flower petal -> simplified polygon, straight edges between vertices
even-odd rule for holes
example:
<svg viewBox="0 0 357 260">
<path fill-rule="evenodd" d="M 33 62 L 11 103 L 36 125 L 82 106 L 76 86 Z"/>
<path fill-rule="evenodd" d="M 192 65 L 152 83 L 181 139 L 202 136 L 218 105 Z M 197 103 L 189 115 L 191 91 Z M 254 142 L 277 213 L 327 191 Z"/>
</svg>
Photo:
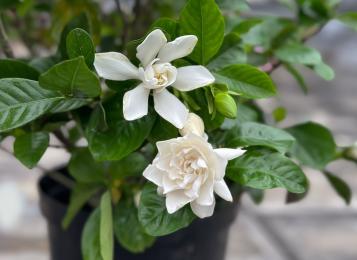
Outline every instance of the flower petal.
<svg viewBox="0 0 357 260">
<path fill-rule="evenodd" d="M 168 121 L 172 124 L 177 128 L 181 129 L 186 121 L 188 116 L 188 111 L 184 104 L 175 96 L 165 89 L 164 88 L 161 92 L 154 91 L 154 106 L 157 113 L 163 118 Z"/>
<path fill-rule="evenodd" d="M 211 73 L 204 67 L 200 65 L 192 65 L 194 66 L 189 66 L 181 67 L 177 69 L 177 74 L 176 81 L 171 85 L 181 91 L 188 91 L 208 85 L 214 82 L 216 80 L 215 79 Z"/>
<path fill-rule="evenodd" d="M 227 185 L 223 179 L 219 181 L 216 181 L 214 185 L 214 189 L 215 193 L 225 200 L 228 201 L 232 202 L 233 200 L 231 193 Z"/>
<path fill-rule="evenodd" d="M 177 38 L 173 41 L 167 43 L 161 48 L 159 52 L 158 57 L 160 59 L 160 63 L 170 62 L 176 59 L 178 59 L 186 56 L 190 54 L 193 50 L 198 40 L 198 38 L 194 35 L 186 35 Z"/>
<path fill-rule="evenodd" d="M 143 67 L 146 67 L 150 62 L 154 60 L 160 50 L 167 42 L 167 40 L 164 34 L 160 29 L 157 29 L 148 34 L 144 41 L 137 47 L 137 52 L 136 57 L 140 60 Z"/>
<path fill-rule="evenodd" d="M 213 190 L 214 192 L 213 184 L 213 180 L 206 180 L 206 181 L 200 188 L 199 192 L 199 196 L 196 200 L 197 203 L 201 205 L 207 206 L 212 204 L 214 201 L 214 197 Z"/>
<path fill-rule="evenodd" d="M 179 189 L 178 185 L 173 181 L 166 175 L 163 178 L 163 194 L 167 194 L 173 192 L 175 190 Z"/>
<path fill-rule="evenodd" d="M 184 206 L 192 200 L 181 191 L 174 191 L 167 194 L 166 195 L 166 207 L 169 214 L 171 214 L 182 208 Z"/>
<path fill-rule="evenodd" d="M 147 115 L 148 111 L 148 100 L 150 91 L 151 90 L 144 87 L 144 84 L 140 84 L 135 88 L 129 91 L 128 91 L 124 94 L 123 103 L 123 110 L 124 118 L 129 121 L 137 119 Z"/>
<path fill-rule="evenodd" d="M 164 173 L 164 172 L 156 168 L 154 165 L 151 164 L 144 170 L 143 175 L 144 177 L 155 184 L 160 187 L 162 186 L 162 181 Z"/>
<path fill-rule="evenodd" d="M 240 156 L 246 152 L 247 151 L 237 148 L 239 149 L 222 148 L 214 149 L 214 150 L 216 153 L 216 154 L 223 158 L 227 160 L 231 160 L 236 158 Z"/>
<path fill-rule="evenodd" d="M 199 204 L 195 201 L 194 201 L 190 203 L 191 207 L 192 210 L 194 214 L 198 216 L 199 218 L 203 218 L 212 216 L 214 211 L 215 205 L 215 199 L 212 204 L 213 205 L 204 206 Z"/>
<path fill-rule="evenodd" d="M 100 77 L 111 80 L 119 80 L 138 79 L 138 70 L 129 60 L 126 56 L 120 53 L 116 52 L 108 52 L 104 53 L 99 53 L 95 54 L 94 66 L 96 70 Z"/>
</svg>

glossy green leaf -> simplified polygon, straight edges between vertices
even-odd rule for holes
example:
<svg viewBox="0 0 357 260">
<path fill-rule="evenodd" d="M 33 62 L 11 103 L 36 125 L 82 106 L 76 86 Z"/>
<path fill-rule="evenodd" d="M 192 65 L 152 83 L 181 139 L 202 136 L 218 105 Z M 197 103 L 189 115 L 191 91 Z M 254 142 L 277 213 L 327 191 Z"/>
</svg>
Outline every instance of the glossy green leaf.
<svg viewBox="0 0 357 260">
<path fill-rule="evenodd" d="M 114 246 L 113 223 L 113 221 L 111 195 L 109 191 L 107 191 L 102 195 L 100 203 L 100 249 L 101 255 L 103 260 L 113 260 Z"/>
<path fill-rule="evenodd" d="M 319 64 L 323 61 L 322 60 L 320 53 L 316 50 L 312 48 L 303 45 L 297 44 L 287 44 L 289 45 L 284 45 L 276 50 L 274 53 L 276 57 L 282 61 L 290 63 L 294 63 L 308 65 L 314 65 Z"/>
<path fill-rule="evenodd" d="M 81 249 L 83 260 L 104 260 L 101 254 L 100 241 L 100 223 L 101 215 L 100 208 L 98 208 L 92 212 L 90 216 L 87 220 L 84 227 L 81 237 Z"/>
<path fill-rule="evenodd" d="M 299 160 L 301 164 L 309 166 L 313 168 L 319 169 L 323 169 L 330 161 L 334 159 L 336 151 L 336 145 L 333 137 L 329 130 L 323 126 L 319 124 L 311 122 L 306 122 L 308 123 L 301 124 L 285 129 L 296 138 L 296 142 L 290 151 L 293 157 Z"/>
<path fill-rule="evenodd" d="M 86 63 L 88 67 L 92 67 L 94 60 L 95 52 L 95 48 L 90 36 L 85 30 L 78 28 L 75 29 L 69 32 L 66 39 L 66 46 L 68 57 L 71 59 L 83 56 Z"/>
<path fill-rule="evenodd" d="M 224 19 L 217 5 L 214 0 L 189 0 L 180 15 L 180 19 L 179 20 L 181 35 L 196 35 L 198 38 L 198 42 L 189 58 L 198 63 L 203 65 L 208 63 L 208 62 L 218 51 L 223 41 L 224 35 Z"/>
<path fill-rule="evenodd" d="M 46 71 L 60 61 L 60 58 L 57 56 L 50 56 L 46 57 L 37 57 L 33 59 L 29 62 L 29 65 L 34 68 L 39 72 L 42 73 Z M 38 78 L 37 76 L 36 81 Z"/>
<path fill-rule="evenodd" d="M 24 79 L 0 79 L 0 132 L 7 131 L 23 125 L 31 121 L 48 112 L 62 112 L 70 110 L 84 104 L 85 99 L 68 99 L 56 92 L 46 90 L 40 87 L 36 81 Z"/>
<path fill-rule="evenodd" d="M 238 128 L 232 128 L 229 132 L 227 136 L 228 145 L 231 147 L 244 146 L 264 146 L 272 148 L 282 153 L 288 151 L 293 144 L 295 140 L 290 134 L 283 130 L 266 125 L 253 122 L 242 123 Z"/>
<path fill-rule="evenodd" d="M 228 130 L 240 125 L 245 122 L 258 122 L 263 120 L 261 120 L 262 114 L 257 107 L 245 104 L 240 104 L 239 103 L 238 108 L 237 118 L 233 119 L 225 119 L 225 120 L 221 127 L 224 130 Z"/>
<path fill-rule="evenodd" d="M 108 125 L 108 129 L 104 131 L 97 131 L 98 113 L 93 113 L 86 131 L 86 136 L 89 144 L 89 148 L 93 156 L 97 160 L 120 160 L 140 147 L 144 141 L 148 136 L 155 121 L 155 116 L 150 113 L 150 114 L 140 119 L 133 121 L 128 121 L 123 118 L 122 109 L 122 95 L 117 95 L 111 99 L 111 101 L 107 102 L 104 107 L 106 113 Z"/>
<path fill-rule="evenodd" d="M 327 178 L 327 179 L 333 188 L 340 197 L 344 200 L 346 204 L 350 204 L 352 197 L 352 193 L 351 189 L 346 182 L 337 176 L 327 171 L 324 171 L 324 173 Z"/>
<path fill-rule="evenodd" d="M 243 97 L 250 98 L 264 98 L 274 96 L 276 93 L 276 88 L 273 82 L 269 76 L 265 73 L 258 69 L 250 65 L 231 65 L 215 73 L 216 83 L 226 84 L 230 90 L 239 94 Z"/>
<path fill-rule="evenodd" d="M 47 71 L 40 76 L 39 83 L 43 88 L 50 90 L 58 91 L 67 96 L 90 97 L 95 97 L 100 95 L 101 91 L 100 82 L 98 77 L 90 70 L 88 68 L 83 57 L 80 57 L 62 62 L 57 64 Z"/>
<path fill-rule="evenodd" d="M 306 189 L 307 185 L 307 181 L 305 176 L 301 169 L 292 161 L 290 159 L 279 153 L 273 152 L 266 152 L 257 150 L 253 150 L 247 152 L 241 156 L 229 162 L 227 169 L 227 176 L 234 181 L 238 182 L 242 185 L 258 189 L 284 188 L 293 193 L 303 193 Z"/>
<path fill-rule="evenodd" d="M 62 228 L 67 229 L 74 218 L 90 198 L 99 190 L 99 186 L 94 184 L 78 183 L 76 183 L 71 193 L 69 205 L 67 209 L 66 213 L 62 221 Z"/>
<path fill-rule="evenodd" d="M 165 18 L 160 18 L 153 23 L 150 28 L 150 32 L 151 31 L 155 29 L 160 29 L 169 35 L 171 40 L 174 40 L 177 36 L 178 27 L 178 23 L 176 20 L 169 18 L 163 17 Z"/>
<path fill-rule="evenodd" d="M 27 64 L 23 62 L 18 60 L 8 59 L 3 59 L 1 60 L 0 61 L 0 78 L 22 78 L 26 79 L 37 80 L 39 76 L 39 72 L 34 68 Z"/>
<path fill-rule="evenodd" d="M 207 68 L 213 71 L 215 71 L 221 69 L 230 65 L 237 64 L 247 63 L 247 56 L 242 48 L 239 44 L 240 40 L 239 36 L 233 33 L 232 33 L 225 36 L 223 43 L 217 55 L 211 60 L 207 66 Z"/>
<path fill-rule="evenodd" d="M 177 137 L 178 135 L 178 129 L 167 121 L 160 117 L 157 117 L 157 118 L 149 136 L 149 140 L 153 143 L 155 143 L 159 141 L 166 140 Z"/>
<path fill-rule="evenodd" d="M 258 25 L 263 22 L 263 20 L 258 18 L 252 18 L 250 19 L 244 20 L 239 23 L 233 28 L 232 32 L 233 32 L 239 35 L 243 35 L 250 31 L 253 28 L 257 25 Z"/>
<path fill-rule="evenodd" d="M 338 16 L 337 15 L 337 19 L 346 25 L 353 29 L 357 31 L 357 12 L 347 12 L 345 13 Z"/>
<path fill-rule="evenodd" d="M 31 168 L 35 167 L 47 149 L 49 144 L 49 134 L 45 132 L 32 132 L 34 133 L 29 133 L 16 137 L 14 144 L 14 154 L 17 159 L 23 163 L 26 167 Z"/>
<path fill-rule="evenodd" d="M 136 176 L 140 177 L 145 169 L 148 165 L 149 163 L 145 157 L 140 153 L 138 152 L 134 152 L 120 160 L 121 161 L 115 161 L 108 163 L 109 162 L 104 162 L 104 166 L 107 165 L 108 169 L 107 170 L 113 179 L 121 179 L 132 176 Z"/>
<path fill-rule="evenodd" d="M 154 236 L 163 236 L 174 232 L 187 226 L 194 220 L 195 216 L 189 206 L 186 206 L 178 211 L 172 214 L 168 214 L 165 204 L 165 198 L 158 195 L 157 192 L 157 187 L 149 183 L 147 183 L 142 191 L 139 207 L 138 217 L 140 222 L 144 228 L 147 234 Z"/>
<path fill-rule="evenodd" d="M 144 252 L 146 248 L 148 248 L 155 242 L 155 238 L 145 233 L 145 231 L 138 218 L 138 210 L 132 201 L 126 200 L 125 201 L 121 200 L 114 208 L 114 232 L 116 238 L 124 248 L 134 253 Z"/>
</svg>

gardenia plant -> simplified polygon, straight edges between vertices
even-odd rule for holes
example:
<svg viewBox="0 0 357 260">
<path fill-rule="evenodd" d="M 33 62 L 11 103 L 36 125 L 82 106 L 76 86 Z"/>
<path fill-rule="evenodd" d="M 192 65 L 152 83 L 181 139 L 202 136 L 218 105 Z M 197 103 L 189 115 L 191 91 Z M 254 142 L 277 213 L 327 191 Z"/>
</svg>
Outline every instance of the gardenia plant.
<svg viewBox="0 0 357 260">
<path fill-rule="evenodd" d="M 278 91 L 270 75 L 277 68 L 283 68 L 296 79 L 303 91 L 307 93 L 307 87 L 297 65 L 309 68 L 325 80 L 333 80 L 334 72 L 324 61 L 317 50 L 306 45 L 306 40 L 318 33 L 330 20 L 336 19 L 355 29 L 357 25 L 356 13 L 337 14 L 336 9 L 339 1 L 300 0 L 290 6 L 295 18 L 267 17 L 253 17 L 244 1 L 215 0 L 189 0 L 170 5 L 163 1 L 136 1 L 136 7 L 129 12 L 116 1 L 117 8 L 102 14 L 102 21 L 98 19 L 99 6 L 91 0 L 74 1 L 60 0 L 55 3 L 44 3 L 42 7 L 17 1 L 0 4 L 6 23 L 0 23 L 1 48 L 3 57 L 0 61 L 0 141 L 11 136 L 15 139 L 13 149 L 14 156 L 30 169 L 36 166 L 48 147 L 65 149 L 72 156 L 62 171 L 50 171 L 49 176 L 71 191 L 70 201 L 62 228 L 67 229 L 76 215 L 86 205 L 92 209 L 82 235 L 82 253 L 85 260 L 98 256 L 105 260 L 112 260 L 114 240 L 133 253 L 143 252 L 152 245 L 157 237 L 166 235 L 187 227 L 198 218 L 208 218 L 223 208 L 238 203 L 242 194 L 246 192 L 258 204 L 263 198 L 263 190 L 277 188 L 286 189 L 288 203 L 302 199 L 308 193 L 308 181 L 301 167 L 309 167 L 320 171 L 347 204 L 352 197 L 347 183 L 326 168 L 330 162 L 340 159 L 356 162 L 356 146 L 338 147 L 328 129 L 316 122 L 304 122 L 284 127 L 279 123 L 287 116 L 287 111 L 281 106 L 267 109 L 257 104 L 256 100 L 276 96 Z M 29 23 L 16 35 L 23 38 L 33 56 L 27 59 L 14 59 L 10 41 L 5 30 L 18 29 L 18 23 L 12 20 L 14 16 L 29 15 L 34 11 L 36 17 L 46 10 L 52 10 L 52 28 L 33 28 L 39 35 L 27 34 L 28 26 L 41 26 L 41 23 Z M 35 54 L 38 49 L 48 50 L 49 57 L 37 57 Z M 54 42 L 58 42 L 56 54 L 49 47 Z M 145 14 L 137 10 L 146 10 Z"/>
</svg>

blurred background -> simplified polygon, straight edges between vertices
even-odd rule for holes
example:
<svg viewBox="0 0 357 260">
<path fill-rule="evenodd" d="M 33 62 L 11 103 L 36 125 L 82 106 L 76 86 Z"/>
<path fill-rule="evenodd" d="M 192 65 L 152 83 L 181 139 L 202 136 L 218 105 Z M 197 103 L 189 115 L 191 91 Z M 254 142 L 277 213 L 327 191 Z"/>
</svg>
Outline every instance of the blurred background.
<svg viewBox="0 0 357 260">
<path fill-rule="evenodd" d="M 356 165 L 344 161 L 331 163 L 328 168 L 351 185 L 353 196 L 350 206 L 346 206 L 344 202 L 335 192 L 322 174 L 309 169 L 305 171 L 311 183 L 311 189 L 306 198 L 301 202 L 285 205 L 285 192 L 278 189 L 268 191 L 261 205 L 255 205 L 248 196 L 243 197 L 238 217 L 231 228 L 226 260 L 281 260 L 309 260 L 313 259 L 326 260 L 357 260 L 357 174 Z M 351 144 L 357 140 L 357 34 L 338 22 L 332 21 L 316 36 L 307 44 L 320 50 L 327 64 L 334 68 L 336 76 L 334 80 L 326 82 L 307 70 L 302 72 L 310 90 L 309 96 L 304 95 L 291 76 L 281 69 L 276 70 L 272 75 L 280 93 L 277 98 L 260 101 L 266 112 L 270 112 L 280 105 L 286 107 L 288 114 L 281 126 L 286 126 L 310 120 L 317 121 L 332 130 L 337 143 L 341 146 Z M 0 149 L 0 260 L 49 259 L 45 219 L 40 214 L 38 202 L 37 181 L 43 169 L 51 169 L 66 162 L 70 158 L 64 151 L 50 147 L 40 163 L 41 169 L 28 170 L 9 154 Z M 39 46 L 26 47 L 24 43 L 40 37 L 45 39 L 43 44 L 52 44 L 45 36 L 46 30 L 27 33 L 23 22 L 17 21 L 18 31 L 23 37 L 21 41 L 15 37 L 11 45 L 15 56 L 25 58 L 31 55 L 47 56 L 48 50 Z M 289 14 L 288 9 L 274 1 L 254 0 L 248 1 L 252 9 L 259 14 Z M 357 11 L 357 0 L 343 0 L 339 8 L 343 11 Z M 44 14 L 38 13 L 38 23 L 45 28 L 50 26 L 52 20 Z M 115 9 L 115 1 L 97 1 L 105 12 Z M 8 150 L 12 149 L 12 139 L 8 138 L 0 144 Z M 26 20 L 26 12 L 21 19 Z"/>
</svg>

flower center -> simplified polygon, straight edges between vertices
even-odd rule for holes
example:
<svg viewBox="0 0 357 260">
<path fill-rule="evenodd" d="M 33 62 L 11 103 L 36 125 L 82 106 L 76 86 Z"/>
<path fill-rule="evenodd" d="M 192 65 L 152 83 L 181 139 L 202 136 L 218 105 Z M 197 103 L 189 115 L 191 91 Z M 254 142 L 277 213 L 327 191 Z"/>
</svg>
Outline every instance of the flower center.
<svg viewBox="0 0 357 260">
<path fill-rule="evenodd" d="M 155 63 L 160 60 L 158 59 L 154 59 L 145 69 L 141 67 L 139 69 L 139 74 L 146 88 L 160 90 L 165 88 L 175 82 L 177 73 L 177 69 L 169 63 Z"/>
</svg>

